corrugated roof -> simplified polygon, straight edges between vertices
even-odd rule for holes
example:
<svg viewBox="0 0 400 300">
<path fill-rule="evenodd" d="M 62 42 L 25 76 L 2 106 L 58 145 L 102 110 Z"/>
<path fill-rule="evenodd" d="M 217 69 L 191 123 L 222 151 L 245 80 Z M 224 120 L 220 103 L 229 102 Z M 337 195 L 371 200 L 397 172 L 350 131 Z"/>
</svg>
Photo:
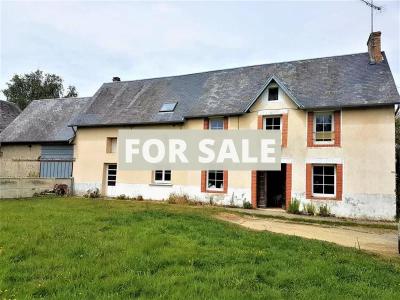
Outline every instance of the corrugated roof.
<svg viewBox="0 0 400 300">
<path fill-rule="evenodd" d="M 13 103 L 8 101 L 0 100 L 0 133 L 21 113 L 21 111 L 18 107 L 18 106 Z"/>
<path fill-rule="evenodd" d="M 373 65 L 369 64 L 369 58 L 368 53 L 355 54 L 252 66 L 185 75 L 141 80 L 104 83 L 94 96 L 92 102 L 83 113 L 74 120 L 71 124 L 81 126 L 103 126 L 137 124 L 183 122 L 185 118 L 218 115 L 232 115 L 244 113 L 265 87 L 267 81 L 272 78 L 276 79 L 295 100 L 299 107 L 303 109 L 351 107 L 399 104 L 400 98 L 384 52 L 384 62 Z M 173 113 L 160 113 L 159 109 L 164 102 L 177 102 L 178 104 Z"/>
<path fill-rule="evenodd" d="M 79 113 L 83 111 L 84 107 L 89 101 L 90 98 L 61 98 L 57 99 L 33 100 L 25 109 L 0 135 L 0 143 L 15 143 L 64 142 L 68 142 L 74 135 L 73 129 L 67 126 Z"/>
</svg>

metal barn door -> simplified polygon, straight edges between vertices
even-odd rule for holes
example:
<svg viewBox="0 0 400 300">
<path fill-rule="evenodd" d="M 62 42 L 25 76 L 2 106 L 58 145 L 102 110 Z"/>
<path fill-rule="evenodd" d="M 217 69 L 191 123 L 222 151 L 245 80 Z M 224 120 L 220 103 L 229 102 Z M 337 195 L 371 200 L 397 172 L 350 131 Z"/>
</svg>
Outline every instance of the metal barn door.
<svg viewBox="0 0 400 300">
<path fill-rule="evenodd" d="M 41 149 L 40 170 L 40 177 L 45 178 L 68 178 L 72 177 L 73 157 L 73 145 L 43 145 Z"/>
</svg>

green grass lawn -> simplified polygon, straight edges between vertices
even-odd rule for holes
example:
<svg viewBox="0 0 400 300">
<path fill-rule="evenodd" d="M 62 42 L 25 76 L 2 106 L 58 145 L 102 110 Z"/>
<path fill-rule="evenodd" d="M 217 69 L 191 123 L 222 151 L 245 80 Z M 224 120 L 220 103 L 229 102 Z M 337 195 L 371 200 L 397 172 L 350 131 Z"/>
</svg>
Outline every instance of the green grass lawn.
<svg viewBox="0 0 400 300">
<path fill-rule="evenodd" d="M 219 210 L 215 208 L 198 208 L 146 202 L 94 200 L 71 198 L 38 198 L 27 200 L 0 200 L 0 299 L 41 297 L 71 299 L 125 298 L 129 297 L 177 299 L 211 298 L 221 299 L 296 298 L 377 298 L 400 299 L 400 266 L 397 260 L 386 260 L 354 250 L 322 242 L 263 232 L 254 232 L 216 220 L 211 215 Z"/>
</svg>

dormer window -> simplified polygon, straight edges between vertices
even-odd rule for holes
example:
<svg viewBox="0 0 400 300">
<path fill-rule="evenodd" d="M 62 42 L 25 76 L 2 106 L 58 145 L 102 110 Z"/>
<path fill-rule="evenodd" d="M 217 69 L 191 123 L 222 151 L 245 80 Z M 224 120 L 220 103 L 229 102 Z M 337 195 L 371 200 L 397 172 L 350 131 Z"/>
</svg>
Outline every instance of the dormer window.
<svg viewBox="0 0 400 300">
<path fill-rule="evenodd" d="M 159 112 L 173 112 L 177 104 L 177 102 L 172 102 L 168 103 L 163 103 L 163 104 L 160 109 Z"/>
<path fill-rule="evenodd" d="M 268 90 L 268 101 L 277 101 L 278 99 L 278 87 L 270 87 Z"/>
</svg>

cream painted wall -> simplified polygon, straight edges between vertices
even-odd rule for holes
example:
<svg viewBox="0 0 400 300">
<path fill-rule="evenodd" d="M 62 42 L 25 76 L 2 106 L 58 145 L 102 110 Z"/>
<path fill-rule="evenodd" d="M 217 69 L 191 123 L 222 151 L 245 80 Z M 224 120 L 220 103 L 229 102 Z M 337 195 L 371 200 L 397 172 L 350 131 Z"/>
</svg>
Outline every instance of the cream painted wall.
<svg viewBox="0 0 400 300">
<path fill-rule="evenodd" d="M 229 117 L 228 130 L 243 129 L 257 129 L 257 118 L 259 114 L 281 114 L 283 110 L 288 113 L 288 146 L 282 149 L 282 159 L 292 162 L 292 195 L 304 201 L 306 181 L 305 174 L 306 162 L 329 160 L 337 161 L 343 163 L 343 200 L 331 204 L 336 215 L 361 217 L 365 211 L 355 213 L 350 211 L 352 206 L 357 206 L 360 200 L 367 203 L 366 209 L 371 211 L 364 213 L 368 217 L 373 217 L 376 208 L 367 205 L 379 198 L 378 206 L 385 201 L 384 210 L 377 218 L 391 218 L 395 213 L 395 174 L 394 107 L 355 109 L 342 109 L 342 135 L 341 147 L 307 148 L 307 113 L 297 108 L 296 104 L 280 89 L 279 94 L 279 101 L 267 101 L 267 93 L 263 93 L 248 113 L 239 117 Z M 106 143 L 107 137 L 116 137 L 118 128 L 79 128 L 77 133 L 75 151 L 76 161 L 74 165 L 74 179 L 77 186 L 76 190 L 83 192 L 87 187 L 96 186 L 101 187 L 104 179 L 104 163 L 117 163 L 116 154 L 106 153 Z M 152 171 L 118 171 L 117 182 L 124 186 L 125 191 L 140 185 L 142 191 L 157 189 L 156 196 L 167 195 L 157 187 L 152 185 Z M 228 193 L 225 198 L 235 198 L 239 193 L 250 202 L 251 171 L 229 171 Z M 204 196 L 200 191 L 200 171 L 172 171 L 172 185 L 180 189 L 190 188 L 190 192 L 200 197 Z M 174 128 L 189 129 L 203 129 L 203 119 L 191 119 L 182 125 L 175 125 Z M 151 126 L 151 128 L 172 128 L 172 126 Z"/>
<path fill-rule="evenodd" d="M 37 161 L 28 161 L 31 160 L 35 160 L 39 158 L 41 150 L 41 145 L 9 145 L 3 144 L 0 148 L 0 177 L 38 177 L 40 169 L 40 163 Z"/>
</svg>

